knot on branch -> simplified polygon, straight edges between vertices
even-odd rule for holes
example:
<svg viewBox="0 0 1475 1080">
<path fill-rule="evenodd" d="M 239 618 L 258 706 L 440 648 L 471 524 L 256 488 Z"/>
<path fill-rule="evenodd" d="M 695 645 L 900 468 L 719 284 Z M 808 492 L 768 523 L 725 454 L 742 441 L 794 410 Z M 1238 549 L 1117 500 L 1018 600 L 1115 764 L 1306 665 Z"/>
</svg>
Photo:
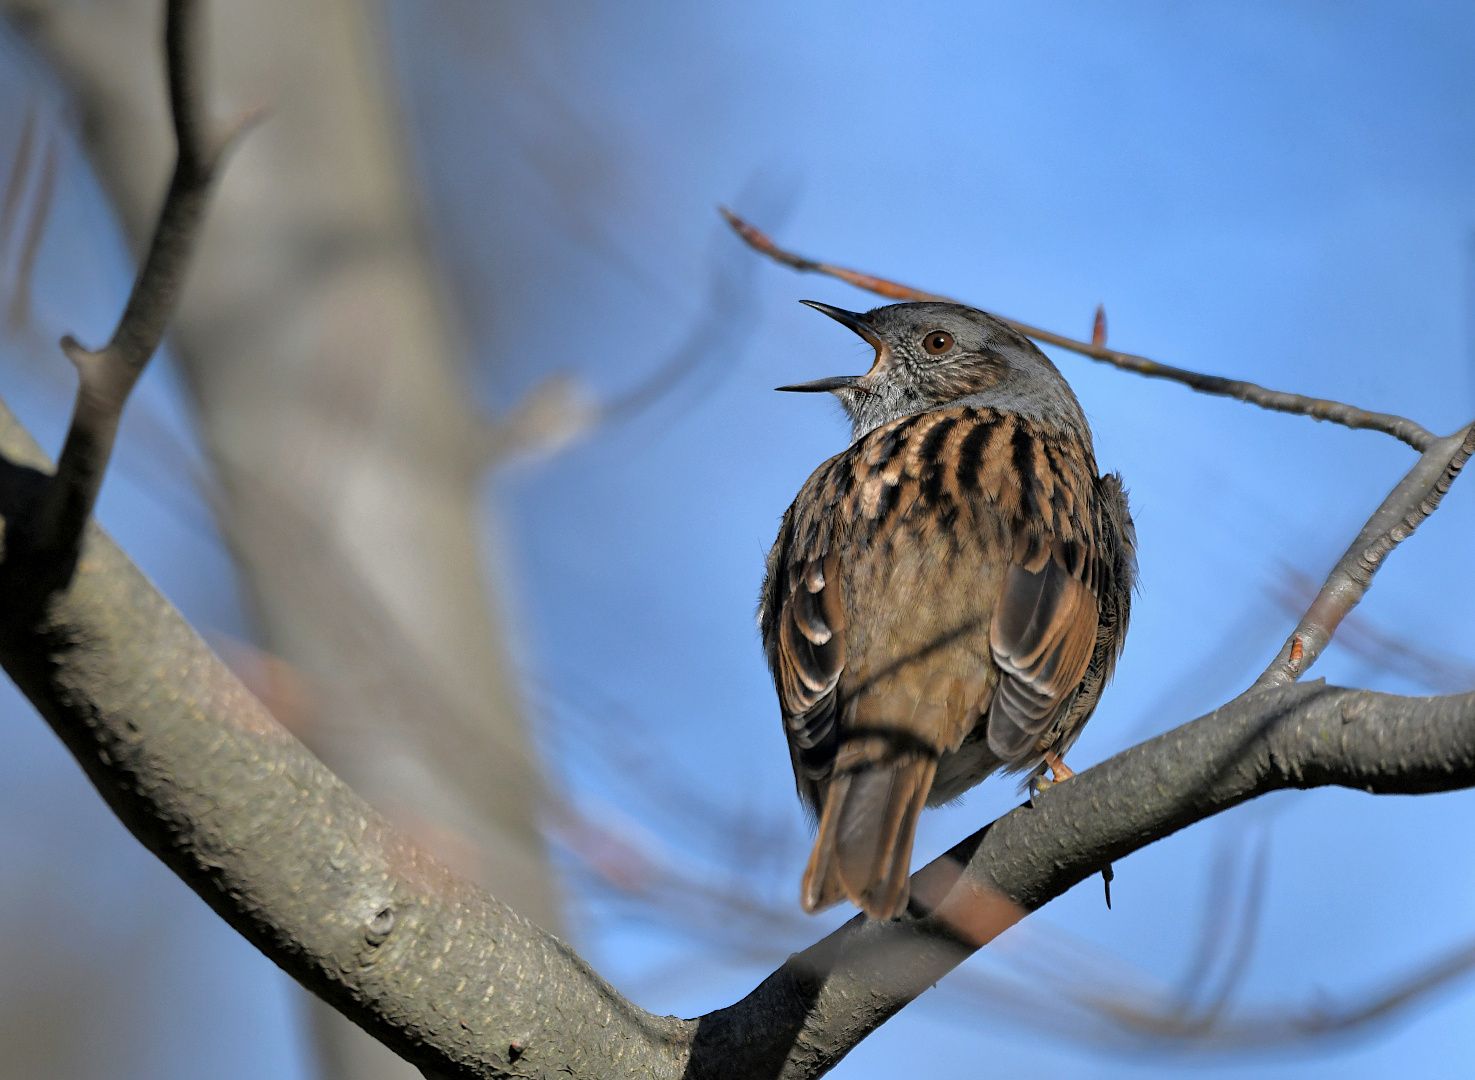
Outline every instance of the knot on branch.
<svg viewBox="0 0 1475 1080">
<path fill-rule="evenodd" d="M 395 926 L 395 911 L 392 905 L 385 905 L 369 920 L 365 927 L 363 936 L 366 943 L 372 948 L 377 948 L 387 940 Z"/>
</svg>

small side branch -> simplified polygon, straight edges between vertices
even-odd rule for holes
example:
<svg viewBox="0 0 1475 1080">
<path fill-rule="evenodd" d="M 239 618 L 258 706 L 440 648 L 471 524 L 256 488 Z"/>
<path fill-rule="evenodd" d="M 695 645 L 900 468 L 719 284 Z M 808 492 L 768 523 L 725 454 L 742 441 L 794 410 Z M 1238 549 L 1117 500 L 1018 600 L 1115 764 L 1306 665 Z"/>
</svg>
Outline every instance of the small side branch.
<svg viewBox="0 0 1475 1080">
<path fill-rule="evenodd" d="M 1104 343 L 1104 317 L 1098 316 L 1102 330 L 1100 343 L 1077 340 L 995 314 L 1001 320 L 1028 337 L 1140 375 L 1174 381 L 1205 394 L 1228 397 L 1264 408 L 1332 422 L 1349 428 L 1375 430 L 1392 436 L 1423 453 L 1437 438 L 1414 420 L 1392 414 L 1372 412 L 1339 402 L 1273 390 L 1246 381 L 1206 375 L 1107 348 Z M 961 303 L 948 297 L 896 283 L 872 275 L 807 258 L 778 247 L 768 236 L 724 207 L 719 209 L 738 236 L 754 250 L 797 271 L 823 274 L 892 300 Z"/>
<path fill-rule="evenodd" d="M 131 391 L 157 349 L 175 309 L 224 152 L 255 116 L 244 116 L 223 139 L 211 139 L 199 47 L 201 14 L 196 0 L 168 0 L 164 32 L 170 100 L 178 152 L 174 173 L 144 260 L 115 331 L 103 349 L 89 350 L 68 335 L 61 342 L 62 351 L 78 370 L 79 384 L 72 420 L 40 513 L 27 540 L 39 552 L 75 553 L 86 522 L 91 515 L 112 452 L 121 413 Z"/>
<path fill-rule="evenodd" d="M 1310 607 L 1273 662 L 1250 688 L 1256 690 L 1295 682 L 1307 671 L 1329 643 L 1345 616 L 1359 603 L 1386 556 L 1432 514 L 1475 449 L 1475 422 L 1454 434 L 1434 442 L 1380 506 L 1333 569 Z"/>
</svg>

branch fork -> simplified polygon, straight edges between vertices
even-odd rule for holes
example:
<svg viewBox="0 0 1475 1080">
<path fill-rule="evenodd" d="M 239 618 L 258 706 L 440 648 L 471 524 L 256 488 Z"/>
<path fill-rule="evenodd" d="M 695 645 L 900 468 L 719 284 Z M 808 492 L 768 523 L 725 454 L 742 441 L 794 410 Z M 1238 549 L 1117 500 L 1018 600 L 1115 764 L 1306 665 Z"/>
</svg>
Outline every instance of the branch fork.
<svg viewBox="0 0 1475 1080">
<path fill-rule="evenodd" d="M 1295 682 L 1307 671 L 1330 642 L 1342 620 L 1359 603 L 1388 554 L 1434 512 L 1475 449 L 1475 422 L 1432 444 L 1379 507 L 1332 570 L 1313 602 L 1275 659 L 1250 688 L 1254 691 Z"/>
<path fill-rule="evenodd" d="M 150 243 L 119 321 L 108 343 L 98 351 L 85 348 L 69 335 L 61 339 L 61 350 L 78 370 L 79 384 L 71 422 L 55 471 L 27 539 L 30 549 L 75 559 L 85 524 L 92 514 L 111 454 L 125 403 L 159 345 L 176 310 L 184 280 L 224 157 L 237 140 L 265 114 L 251 109 L 234 120 L 220 137 L 211 136 L 200 51 L 201 13 L 197 0 L 168 0 L 164 31 L 170 102 L 177 147 L 176 165 Z"/>
</svg>

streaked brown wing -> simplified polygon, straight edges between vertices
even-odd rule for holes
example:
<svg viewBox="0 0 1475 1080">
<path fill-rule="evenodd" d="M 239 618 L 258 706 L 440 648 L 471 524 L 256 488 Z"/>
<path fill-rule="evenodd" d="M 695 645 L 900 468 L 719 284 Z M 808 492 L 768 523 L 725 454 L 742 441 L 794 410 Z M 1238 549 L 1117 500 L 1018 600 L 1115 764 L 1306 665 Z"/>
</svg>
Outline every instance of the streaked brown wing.
<svg viewBox="0 0 1475 1080">
<path fill-rule="evenodd" d="M 831 554 L 818 558 L 806 558 L 804 552 L 793 552 L 794 557 L 784 570 L 788 586 L 779 604 L 776 649 L 777 681 L 782 710 L 792 745 L 798 749 L 800 763 L 813 774 L 823 773 L 833 755 L 836 707 L 835 690 L 845 663 L 844 613 L 840 595 L 838 556 Z"/>
<path fill-rule="evenodd" d="M 1052 557 L 1037 572 L 1015 563 L 1010 569 L 990 627 L 993 656 L 1002 673 L 990 710 L 987 733 L 990 750 L 1008 762 L 1033 755 L 1035 741 L 1054 719 L 1083 679 L 1097 641 L 1098 605 L 1094 594 Z"/>
</svg>

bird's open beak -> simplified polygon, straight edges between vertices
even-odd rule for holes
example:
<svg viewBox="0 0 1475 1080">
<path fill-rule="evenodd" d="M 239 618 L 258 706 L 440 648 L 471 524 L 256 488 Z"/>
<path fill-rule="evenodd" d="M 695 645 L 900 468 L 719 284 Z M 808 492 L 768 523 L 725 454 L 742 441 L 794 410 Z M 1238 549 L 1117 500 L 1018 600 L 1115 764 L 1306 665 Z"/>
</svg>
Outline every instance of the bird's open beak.
<svg viewBox="0 0 1475 1080">
<path fill-rule="evenodd" d="M 830 317 L 850 329 L 878 350 L 882 347 L 882 343 L 872 328 L 866 321 L 863 315 L 816 301 L 804 300 L 800 302 Z"/>
<path fill-rule="evenodd" d="M 804 300 L 800 302 L 825 314 L 850 329 L 875 348 L 878 363 L 885 345 L 866 321 L 863 315 L 820 302 Z M 867 388 L 860 384 L 864 376 L 838 376 L 775 388 L 780 391 L 799 392 L 831 392 L 843 389 L 857 389 L 863 391 Z"/>
<path fill-rule="evenodd" d="M 778 387 L 777 391 L 800 392 L 831 392 L 842 389 L 853 388 L 862 376 L 837 376 L 815 380 L 808 382 Z"/>
</svg>

